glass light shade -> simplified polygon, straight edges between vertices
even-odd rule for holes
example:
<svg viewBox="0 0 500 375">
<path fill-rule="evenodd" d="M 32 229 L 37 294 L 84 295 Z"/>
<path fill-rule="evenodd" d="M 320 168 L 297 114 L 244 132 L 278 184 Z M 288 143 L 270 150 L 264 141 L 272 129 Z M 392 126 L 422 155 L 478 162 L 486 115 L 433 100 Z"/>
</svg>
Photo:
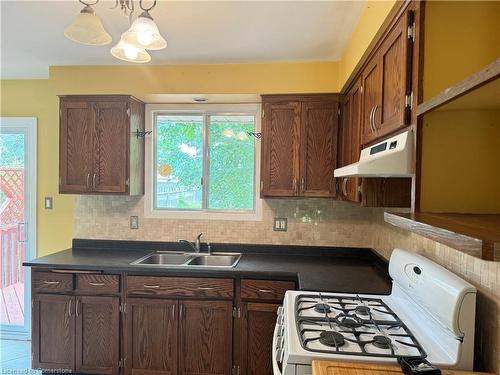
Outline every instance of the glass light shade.
<svg viewBox="0 0 500 375">
<path fill-rule="evenodd" d="M 144 49 L 154 50 L 158 50 L 166 48 L 167 44 L 166 40 L 162 37 L 156 24 L 146 11 L 135 20 L 127 31 L 122 35 L 122 39 L 128 43 Z"/>
<path fill-rule="evenodd" d="M 122 38 L 118 44 L 114 46 L 111 50 L 111 54 L 118 59 L 130 62 L 139 63 L 146 63 L 151 61 L 151 56 L 142 48 L 138 48 L 135 46 L 126 42 Z"/>
<path fill-rule="evenodd" d="M 106 45 L 112 42 L 112 37 L 106 32 L 100 19 L 96 16 L 94 11 L 90 6 L 86 6 L 75 18 L 71 24 L 64 29 L 64 35 L 69 39 L 75 42 L 87 45 L 95 45 L 97 46 Z"/>
</svg>

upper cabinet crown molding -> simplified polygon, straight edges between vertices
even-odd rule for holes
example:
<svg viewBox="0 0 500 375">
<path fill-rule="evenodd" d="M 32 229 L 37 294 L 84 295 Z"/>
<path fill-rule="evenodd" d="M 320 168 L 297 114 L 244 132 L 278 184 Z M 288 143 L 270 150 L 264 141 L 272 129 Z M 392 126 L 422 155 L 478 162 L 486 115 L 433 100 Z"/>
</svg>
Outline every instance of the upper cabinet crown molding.
<svg viewBox="0 0 500 375">
<path fill-rule="evenodd" d="M 60 97 L 60 174 L 59 189 L 60 193 L 78 194 L 113 194 L 142 195 L 144 191 L 144 141 L 135 135 L 137 131 L 144 131 L 145 104 L 129 95 L 65 95 Z"/>
</svg>

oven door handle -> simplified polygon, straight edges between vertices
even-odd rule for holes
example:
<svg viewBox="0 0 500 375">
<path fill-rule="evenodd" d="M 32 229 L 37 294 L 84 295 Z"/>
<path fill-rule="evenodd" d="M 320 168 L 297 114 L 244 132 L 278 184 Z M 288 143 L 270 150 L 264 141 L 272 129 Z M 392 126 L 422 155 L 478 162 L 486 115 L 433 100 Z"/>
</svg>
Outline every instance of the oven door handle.
<svg viewBox="0 0 500 375">
<path fill-rule="evenodd" d="M 277 358 L 277 354 L 278 350 L 277 345 L 277 341 L 279 329 L 278 330 L 279 325 L 278 322 L 275 326 L 273 335 L 272 346 L 272 357 L 273 375 L 282 375 L 281 371 L 278 365 Z"/>
</svg>

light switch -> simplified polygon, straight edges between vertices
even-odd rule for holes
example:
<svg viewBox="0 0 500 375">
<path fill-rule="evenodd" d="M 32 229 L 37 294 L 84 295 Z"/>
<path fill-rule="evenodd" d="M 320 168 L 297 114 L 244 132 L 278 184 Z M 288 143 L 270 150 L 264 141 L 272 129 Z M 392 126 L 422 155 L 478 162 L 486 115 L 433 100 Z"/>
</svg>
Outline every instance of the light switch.
<svg viewBox="0 0 500 375">
<path fill-rule="evenodd" d="M 53 209 L 53 197 L 45 197 L 44 200 L 44 205 L 45 209 Z"/>
<path fill-rule="evenodd" d="M 273 230 L 276 231 L 287 231 L 287 218 L 274 218 L 274 223 Z"/>
<path fill-rule="evenodd" d="M 139 229 L 139 221 L 138 216 L 130 216 L 130 229 Z"/>
</svg>

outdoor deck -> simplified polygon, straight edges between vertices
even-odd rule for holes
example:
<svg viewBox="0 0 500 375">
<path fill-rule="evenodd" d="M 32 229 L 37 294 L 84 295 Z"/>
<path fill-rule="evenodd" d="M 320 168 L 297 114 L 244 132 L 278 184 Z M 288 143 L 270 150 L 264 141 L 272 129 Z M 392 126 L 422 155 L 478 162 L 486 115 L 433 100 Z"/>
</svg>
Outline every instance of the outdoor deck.
<svg viewBox="0 0 500 375">
<path fill-rule="evenodd" d="M 20 283 L 13 284 L 0 289 L 0 324 L 5 324 L 24 325 L 24 283 L 18 282 Z"/>
</svg>

